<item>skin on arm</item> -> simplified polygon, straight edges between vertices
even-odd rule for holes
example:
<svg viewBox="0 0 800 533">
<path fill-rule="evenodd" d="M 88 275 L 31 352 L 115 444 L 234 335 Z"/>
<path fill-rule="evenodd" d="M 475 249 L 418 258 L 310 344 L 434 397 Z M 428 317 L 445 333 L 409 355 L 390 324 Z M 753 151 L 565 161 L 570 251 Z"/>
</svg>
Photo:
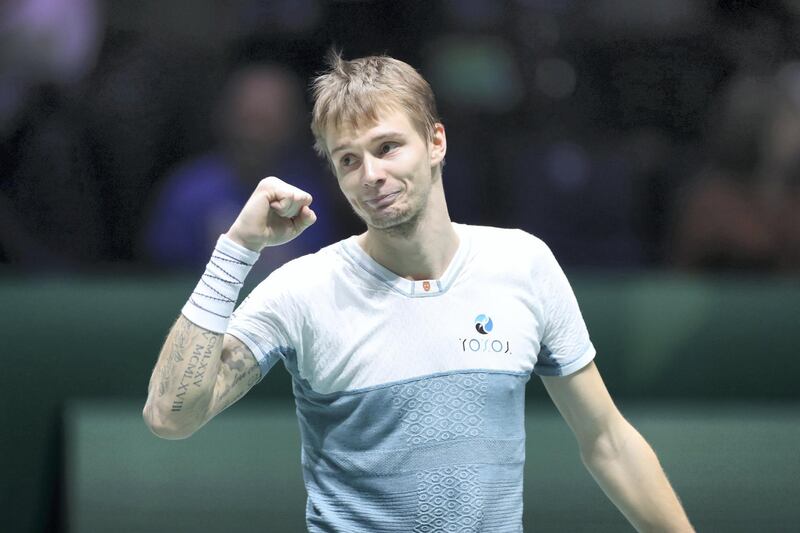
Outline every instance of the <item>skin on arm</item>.
<svg viewBox="0 0 800 533">
<path fill-rule="evenodd" d="M 179 439 L 188 437 L 217 414 L 243 396 L 260 378 L 260 368 L 252 353 L 244 344 L 232 336 L 211 331 L 195 324 L 181 314 L 172 328 L 163 346 L 149 383 L 147 400 L 143 412 L 144 420 L 153 433 L 166 439 Z M 316 215 L 310 207 L 313 198 L 307 193 L 273 176 L 261 180 L 226 235 L 229 239 L 257 253 L 267 246 L 276 246 L 292 240 L 316 221 Z"/>
<path fill-rule="evenodd" d="M 153 433 L 160 437 L 170 439 L 182 439 L 191 435 L 217 414 L 242 397 L 260 378 L 260 369 L 254 357 L 248 348 L 234 337 L 209 331 L 196 325 L 181 315 L 169 333 L 151 377 L 148 392 L 148 396 L 143 412 L 144 420 Z"/>
<path fill-rule="evenodd" d="M 631 424 L 625 420 L 613 402 L 593 361 L 576 373 L 562 377 L 541 377 L 551 398 L 576 437 L 583 462 L 603 491 L 639 532 L 690 532 L 694 531 L 652 448 Z"/>
</svg>

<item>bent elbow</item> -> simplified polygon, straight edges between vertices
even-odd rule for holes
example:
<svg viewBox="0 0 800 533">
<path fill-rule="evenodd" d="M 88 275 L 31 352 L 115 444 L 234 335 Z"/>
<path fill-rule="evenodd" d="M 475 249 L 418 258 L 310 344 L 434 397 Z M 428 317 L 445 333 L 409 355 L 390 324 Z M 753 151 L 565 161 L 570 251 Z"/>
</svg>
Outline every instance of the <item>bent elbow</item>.
<svg viewBox="0 0 800 533">
<path fill-rule="evenodd" d="M 583 462 L 587 465 L 608 463 L 616 460 L 625 454 L 628 447 L 639 438 L 638 432 L 622 417 L 618 417 L 601 432 L 579 441 L 579 446 Z"/>
<path fill-rule="evenodd" d="M 157 437 L 168 440 L 181 440 L 189 437 L 197 431 L 197 427 L 191 428 L 176 424 L 174 420 L 167 417 L 163 417 L 153 413 L 153 409 L 147 403 L 143 410 L 143 420 L 150 431 Z"/>
<path fill-rule="evenodd" d="M 147 424 L 148 427 L 153 434 L 161 439 L 170 440 L 182 440 L 191 436 L 194 432 L 194 430 L 190 431 L 186 431 L 182 429 L 166 425 L 161 425 Z"/>
</svg>

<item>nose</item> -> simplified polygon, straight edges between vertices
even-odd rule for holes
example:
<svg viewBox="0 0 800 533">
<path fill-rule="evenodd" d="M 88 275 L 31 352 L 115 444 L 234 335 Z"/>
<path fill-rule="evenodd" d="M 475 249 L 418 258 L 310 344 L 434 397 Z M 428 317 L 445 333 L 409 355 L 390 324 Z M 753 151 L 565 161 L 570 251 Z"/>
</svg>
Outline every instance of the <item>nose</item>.
<svg viewBox="0 0 800 533">
<path fill-rule="evenodd" d="M 382 163 L 381 159 L 374 157 L 371 155 L 367 154 L 364 158 L 362 165 L 363 171 L 362 180 L 364 187 L 373 187 L 382 185 L 386 178 L 385 172 Z"/>
</svg>

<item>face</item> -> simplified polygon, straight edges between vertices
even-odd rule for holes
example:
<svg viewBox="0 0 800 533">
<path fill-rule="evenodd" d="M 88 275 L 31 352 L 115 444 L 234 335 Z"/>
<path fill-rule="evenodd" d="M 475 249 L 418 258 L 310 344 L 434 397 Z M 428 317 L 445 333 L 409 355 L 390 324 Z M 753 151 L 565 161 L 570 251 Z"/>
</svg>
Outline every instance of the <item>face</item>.
<svg viewBox="0 0 800 533">
<path fill-rule="evenodd" d="M 240 164 L 247 166 L 254 166 L 263 174 L 264 158 L 279 152 L 290 143 L 299 125 L 297 117 L 301 116 L 301 105 L 298 95 L 302 95 L 302 90 L 293 84 L 293 79 L 281 72 L 266 66 L 242 73 L 231 82 L 221 116 L 224 138 L 227 148 Z"/>
<path fill-rule="evenodd" d="M 369 228 L 383 230 L 400 227 L 418 220 L 428 206 L 432 187 L 438 178 L 437 169 L 443 159 L 446 146 L 443 126 L 437 123 L 431 143 L 422 137 L 403 111 L 388 111 L 380 114 L 376 123 L 354 131 L 337 131 L 329 129 L 325 139 L 341 190 L 358 216 L 363 219 Z"/>
</svg>

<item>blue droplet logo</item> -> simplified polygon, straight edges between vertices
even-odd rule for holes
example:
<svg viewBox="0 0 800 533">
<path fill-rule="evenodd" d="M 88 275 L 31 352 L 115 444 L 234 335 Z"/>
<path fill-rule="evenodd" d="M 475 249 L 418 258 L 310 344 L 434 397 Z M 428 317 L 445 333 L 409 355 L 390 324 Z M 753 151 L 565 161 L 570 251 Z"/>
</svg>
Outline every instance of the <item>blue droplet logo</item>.
<svg viewBox="0 0 800 533">
<path fill-rule="evenodd" d="M 490 317 L 483 314 L 479 314 L 475 319 L 475 327 L 477 331 L 481 334 L 487 334 L 492 331 L 493 327 L 493 323 Z"/>
</svg>

